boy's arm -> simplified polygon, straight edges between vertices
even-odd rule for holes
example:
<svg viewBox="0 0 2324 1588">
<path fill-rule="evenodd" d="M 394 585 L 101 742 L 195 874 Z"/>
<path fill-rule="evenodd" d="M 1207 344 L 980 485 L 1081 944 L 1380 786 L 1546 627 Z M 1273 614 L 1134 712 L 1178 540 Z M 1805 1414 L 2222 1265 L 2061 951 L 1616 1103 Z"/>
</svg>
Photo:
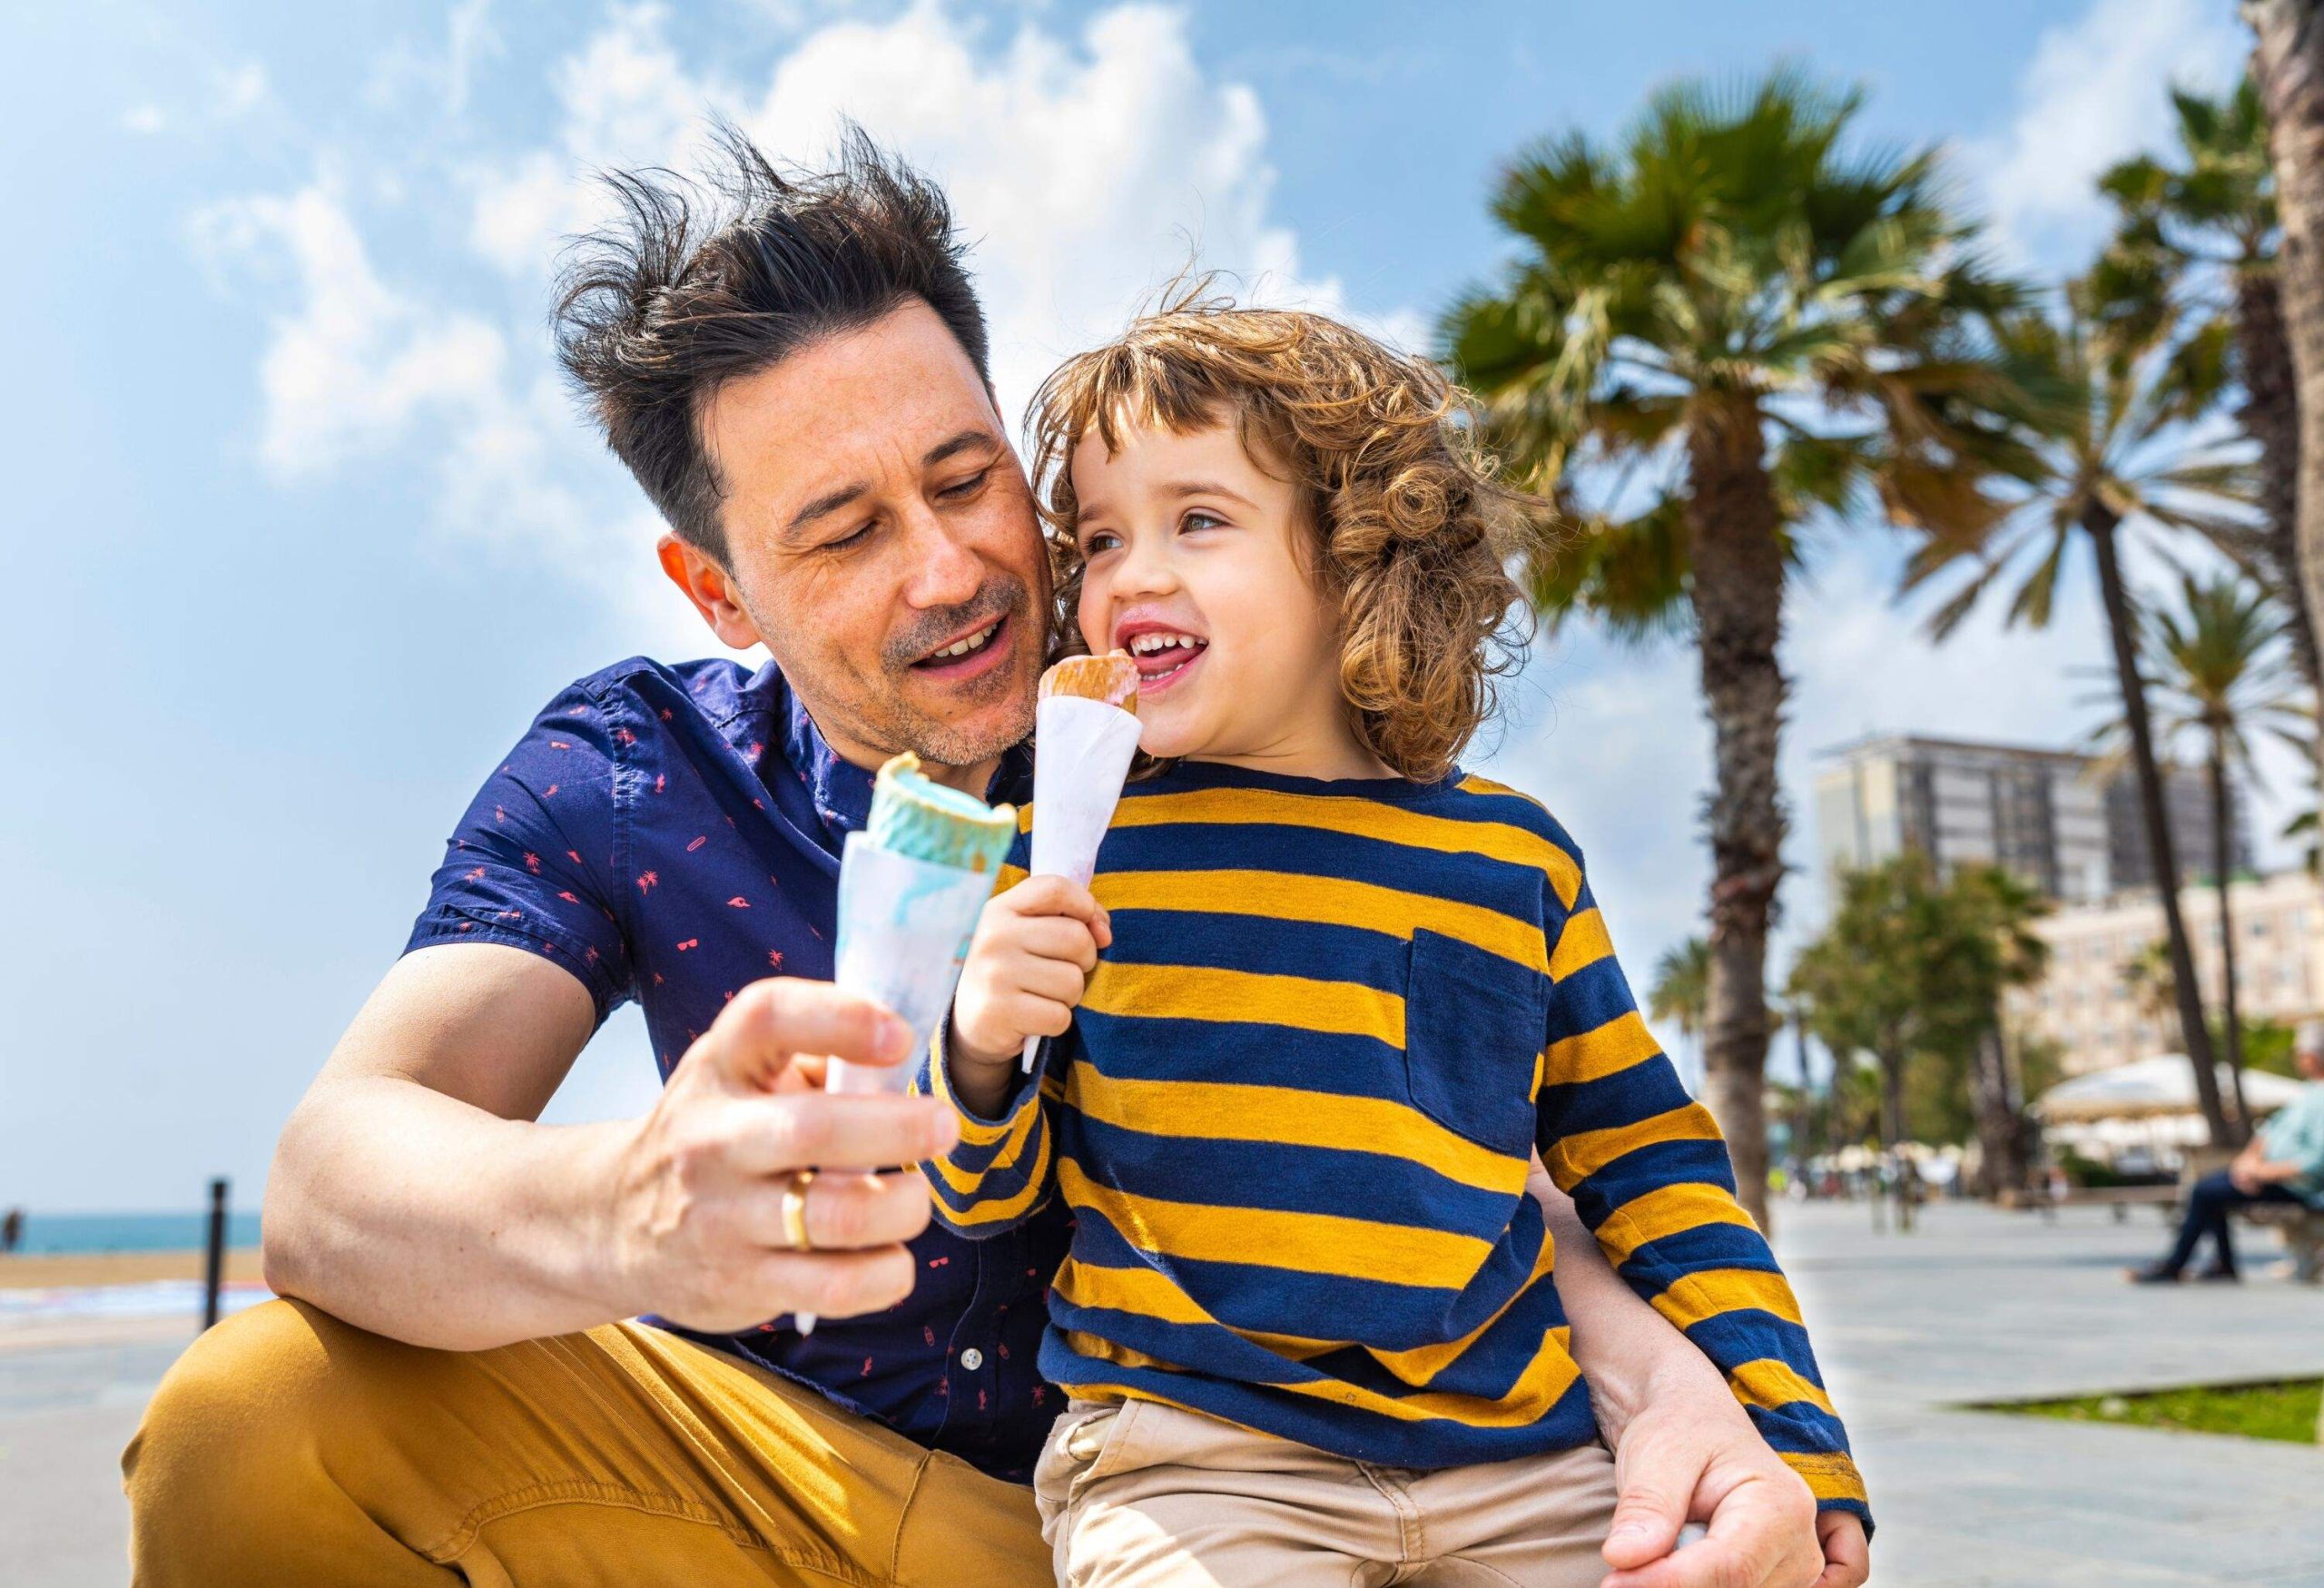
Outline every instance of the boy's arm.
<svg viewBox="0 0 2324 1588">
<path fill-rule="evenodd" d="M 1019 1225 L 1046 1205 L 1054 1190 L 1050 1124 L 1045 1094 L 1049 1047 L 1045 1043 L 1041 1063 L 994 1108 L 971 1108 L 958 1093 L 947 1049 L 950 1031 L 940 1031 L 920 1071 L 913 1090 L 935 1096 L 951 1106 L 959 1125 L 959 1139 L 947 1153 L 924 1164 L 937 1222 L 971 1240 L 988 1238 Z"/>
<path fill-rule="evenodd" d="M 1551 922 L 1550 1021 L 1538 1107 L 1540 1151 L 1553 1180 L 1568 1193 L 1617 1273 L 1715 1363 L 1770 1446 L 1810 1487 L 1820 1509 L 1847 1510 L 1869 1523 L 1868 1506 L 1843 1427 L 1826 1394 L 1797 1304 L 1763 1237 L 1735 1198 L 1732 1166 L 1715 1121 L 1686 1092 L 1641 1021 L 1586 880 L 1576 879 Z"/>
<path fill-rule="evenodd" d="M 1059 876 L 1022 879 L 1013 867 L 1004 869 L 999 891 L 985 908 L 962 972 L 950 1020 L 933 1042 L 916 1085 L 949 1103 L 959 1119 L 960 1139 L 947 1154 L 925 1166 L 938 1220 L 966 1238 L 981 1238 L 1013 1227 L 1039 1209 L 1052 1193 L 1048 1045 L 1032 1078 L 1019 1074 L 1018 1058 L 1029 1038 L 1064 1032 L 1101 948 L 1112 941 L 1105 913 L 1085 889 Z"/>
</svg>

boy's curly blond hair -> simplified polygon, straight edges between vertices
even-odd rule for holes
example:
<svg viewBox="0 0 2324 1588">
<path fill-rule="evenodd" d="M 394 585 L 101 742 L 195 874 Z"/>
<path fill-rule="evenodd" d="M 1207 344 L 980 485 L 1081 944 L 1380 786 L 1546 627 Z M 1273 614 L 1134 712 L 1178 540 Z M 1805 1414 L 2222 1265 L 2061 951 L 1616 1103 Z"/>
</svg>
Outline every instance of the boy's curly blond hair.
<svg viewBox="0 0 2324 1588">
<path fill-rule="evenodd" d="M 1159 424 L 1182 433 L 1231 421 L 1254 463 L 1295 485 L 1315 537 L 1313 569 L 1341 610 L 1339 678 L 1361 741 L 1400 776 L 1424 783 L 1442 777 L 1496 706 L 1495 680 L 1515 666 L 1521 593 L 1504 567 L 1531 516 L 1546 505 L 1503 484 L 1478 445 L 1470 400 L 1432 361 L 1399 354 L 1355 330 L 1313 312 L 1236 308 L 1195 285 L 1136 321 L 1116 342 L 1071 358 L 1045 381 L 1032 405 L 1033 470 L 1057 582 L 1066 649 L 1086 649 L 1077 621 L 1082 572 L 1069 458 L 1092 430 L 1112 452 L 1125 426 Z"/>
</svg>

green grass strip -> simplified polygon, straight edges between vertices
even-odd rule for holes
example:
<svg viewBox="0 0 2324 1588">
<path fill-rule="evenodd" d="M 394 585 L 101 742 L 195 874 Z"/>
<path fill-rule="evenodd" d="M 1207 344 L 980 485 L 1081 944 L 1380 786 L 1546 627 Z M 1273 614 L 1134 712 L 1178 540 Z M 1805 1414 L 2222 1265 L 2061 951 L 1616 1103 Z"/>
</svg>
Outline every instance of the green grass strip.
<svg viewBox="0 0 2324 1588">
<path fill-rule="evenodd" d="M 2286 1382 L 2188 1386 L 2159 1391 L 2104 1394 L 2053 1400 L 1983 1404 L 1979 1409 L 2085 1422 L 2104 1423 L 2313 1445 L 2318 1442 L 2319 1410 L 2324 1408 L 2324 1379 Z"/>
</svg>

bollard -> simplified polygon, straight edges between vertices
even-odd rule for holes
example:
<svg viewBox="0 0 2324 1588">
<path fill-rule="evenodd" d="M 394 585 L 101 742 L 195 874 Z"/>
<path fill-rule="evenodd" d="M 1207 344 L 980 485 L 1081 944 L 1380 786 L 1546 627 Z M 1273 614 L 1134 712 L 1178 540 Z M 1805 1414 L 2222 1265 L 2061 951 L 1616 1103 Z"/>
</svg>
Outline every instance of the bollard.
<svg viewBox="0 0 2324 1588">
<path fill-rule="evenodd" d="M 205 1331 L 219 1321 L 226 1241 L 229 1180 L 222 1177 L 213 1179 L 210 1183 L 211 1201 L 207 1240 L 203 1327 Z"/>
</svg>

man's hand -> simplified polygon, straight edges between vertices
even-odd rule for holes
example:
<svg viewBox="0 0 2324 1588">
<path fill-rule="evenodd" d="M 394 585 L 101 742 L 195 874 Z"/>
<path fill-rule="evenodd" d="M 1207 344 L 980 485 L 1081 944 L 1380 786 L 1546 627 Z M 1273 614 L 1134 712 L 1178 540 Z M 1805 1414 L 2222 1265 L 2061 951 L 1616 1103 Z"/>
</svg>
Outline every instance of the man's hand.
<svg viewBox="0 0 2324 1588">
<path fill-rule="evenodd" d="M 978 1107 L 977 1093 L 1002 1090 L 1029 1039 L 1060 1035 L 1067 1030 L 1101 951 L 1111 941 L 1108 917 L 1088 890 L 1065 878 L 1039 875 L 990 899 L 983 910 L 955 996 L 949 1053 L 956 1088 L 965 1086 L 961 1100 Z"/>
<path fill-rule="evenodd" d="M 821 1090 L 826 1059 L 886 1066 L 906 1059 L 911 1038 L 903 1022 L 871 1001 L 818 981 L 764 980 L 742 990 L 678 1063 L 656 1104 L 619 1158 L 606 1232 L 628 1313 L 652 1312 L 703 1332 L 736 1332 L 785 1313 L 854 1316 L 891 1307 L 910 1294 L 915 1274 L 904 1243 L 927 1226 L 931 1209 L 920 1172 L 836 1174 L 813 1179 L 803 1199 L 811 1251 L 793 1250 L 786 1236 L 782 1201 L 802 1169 L 872 1170 L 914 1164 L 949 1149 L 958 1135 L 954 1114 L 934 1099 L 886 1095 L 834 1095 Z"/>
<path fill-rule="evenodd" d="M 1805 1484 L 1777 1458 L 1723 1388 L 1714 1400 L 1684 1389 L 1651 1396 L 1627 1423 L 1615 1447 L 1619 1501 L 1603 1553 L 1613 1571 L 1603 1588 L 1856 1588 L 1865 1574 L 1827 1572 L 1820 1550 L 1814 1501 Z M 1688 1521 L 1708 1522 L 1708 1536 L 1672 1553 L 1680 1528 Z"/>
</svg>

